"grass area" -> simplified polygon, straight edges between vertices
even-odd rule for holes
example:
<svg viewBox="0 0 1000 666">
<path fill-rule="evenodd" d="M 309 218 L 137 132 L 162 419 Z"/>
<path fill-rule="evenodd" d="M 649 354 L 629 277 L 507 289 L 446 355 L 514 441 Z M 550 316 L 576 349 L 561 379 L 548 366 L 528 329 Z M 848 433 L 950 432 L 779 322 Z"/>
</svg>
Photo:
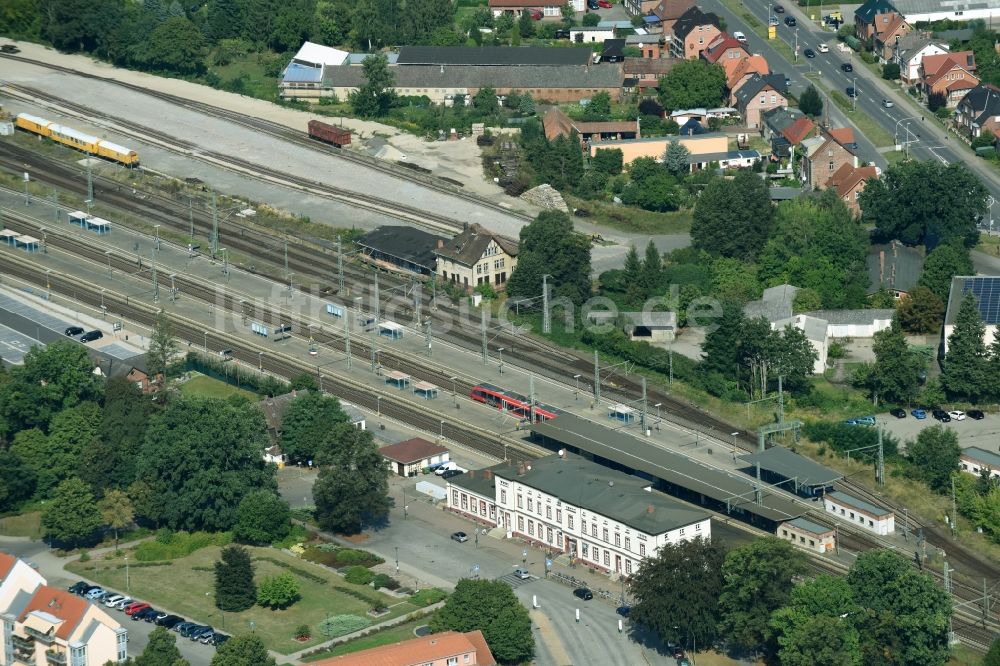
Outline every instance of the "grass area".
<svg viewBox="0 0 1000 666">
<path fill-rule="evenodd" d="M 310 573 L 324 580 L 323 584 L 303 578 L 291 569 L 301 587 L 301 600 L 286 610 L 273 611 L 257 606 L 239 613 L 226 613 L 224 620 L 213 602 L 214 576 L 211 568 L 219 557 L 220 547 L 212 546 L 201 549 L 186 557 L 168 562 L 137 566 L 133 563 L 129 570 L 131 594 L 158 607 L 163 607 L 190 619 L 222 628 L 227 633 L 240 634 L 250 632 L 250 622 L 269 648 L 283 654 L 291 653 L 326 641 L 318 625 L 329 616 L 348 614 L 370 619 L 367 613 L 372 604 L 350 594 L 361 594 L 368 599 L 379 599 L 389 607 L 389 613 L 381 617 L 382 621 L 414 611 L 417 607 L 408 602 L 376 592 L 369 587 L 348 584 L 339 575 L 278 550 L 266 548 L 249 548 L 254 559 L 255 580 L 291 570 L 274 562 L 255 558 L 264 557 Z M 66 568 L 83 577 L 116 589 L 124 589 L 125 572 L 123 559 L 109 556 L 84 563 L 72 562 Z M 303 623 L 313 628 L 313 638 L 305 642 L 296 641 L 293 636 L 295 629 Z"/>
<path fill-rule="evenodd" d="M 225 399 L 234 395 L 239 395 L 255 401 L 259 396 L 251 392 L 237 388 L 219 380 L 203 375 L 199 375 L 181 384 L 180 390 L 183 395 Z"/>
<path fill-rule="evenodd" d="M 585 218 L 577 218 L 581 221 L 599 225 L 605 225 L 626 231 L 657 234 L 686 233 L 690 231 L 692 219 L 692 209 L 686 209 L 665 213 L 642 210 L 636 207 L 616 205 L 606 202 L 585 200 L 564 193 L 564 198 L 571 209 L 581 208 L 590 212 L 592 216 Z"/>
<path fill-rule="evenodd" d="M 726 6 L 729 10 L 736 14 L 748 25 L 751 30 L 761 38 L 768 42 L 769 45 L 790 63 L 794 62 L 794 54 L 792 48 L 782 40 L 778 38 L 771 40 L 768 39 L 768 27 L 748 11 L 739 0 L 722 0 L 722 4 Z M 781 30 L 783 26 L 779 26 L 777 30 Z"/>
<path fill-rule="evenodd" d="M 28 537 L 32 539 L 40 539 L 42 535 L 41 519 L 42 513 L 39 511 L 33 511 L 16 515 L 0 518 L 0 535 L 15 537 Z"/>
<path fill-rule="evenodd" d="M 983 663 L 983 655 L 965 646 L 959 645 L 952 648 L 952 654 L 946 666 L 981 666 Z"/>
<path fill-rule="evenodd" d="M 407 640 L 414 638 L 414 629 L 427 624 L 429 620 L 425 617 L 405 622 L 399 625 L 358 638 L 338 645 L 329 650 L 304 658 L 303 661 L 310 662 L 360 651 Z"/>
<path fill-rule="evenodd" d="M 843 111 L 862 134 L 877 147 L 894 146 L 894 140 L 891 134 L 883 128 L 871 117 L 862 110 L 852 110 L 853 106 L 851 100 L 842 92 L 838 90 L 832 90 L 827 86 L 823 84 L 818 73 L 811 73 L 806 75 L 815 85 L 826 93 L 830 101 Z"/>
<path fill-rule="evenodd" d="M 267 73 L 260 54 L 251 53 L 235 59 L 229 64 L 222 66 L 210 66 L 209 71 L 218 76 L 221 82 L 221 88 L 246 95 L 268 100 L 276 100 L 279 90 L 277 77 Z"/>
</svg>

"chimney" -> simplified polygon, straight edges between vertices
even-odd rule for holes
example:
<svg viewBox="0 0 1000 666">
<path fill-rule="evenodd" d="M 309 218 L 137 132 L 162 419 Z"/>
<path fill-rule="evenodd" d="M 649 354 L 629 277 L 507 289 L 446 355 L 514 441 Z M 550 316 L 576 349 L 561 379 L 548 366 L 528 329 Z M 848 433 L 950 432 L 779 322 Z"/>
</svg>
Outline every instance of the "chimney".
<svg viewBox="0 0 1000 666">
<path fill-rule="evenodd" d="M 437 249 L 443 249 L 444 247 L 444 240 L 442 239 L 438 239 L 437 242 Z"/>
<path fill-rule="evenodd" d="M 654 506 L 650 504 L 650 505 L 647 506 L 646 511 L 647 514 L 653 514 L 655 509 L 654 510 Z"/>
<path fill-rule="evenodd" d="M 518 462 L 517 471 L 517 475 L 519 476 L 523 476 L 526 470 L 525 466 L 523 462 L 519 463 Z"/>
<path fill-rule="evenodd" d="M 485 469 L 487 470 L 483 470 L 483 478 L 487 480 L 492 480 L 493 476 L 493 472 L 491 470 Z"/>
<path fill-rule="evenodd" d="M 879 275 L 880 283 L 884 281 L 885 267 L 885 251 L 880 249 L 879 256 Z"/>
</svg>

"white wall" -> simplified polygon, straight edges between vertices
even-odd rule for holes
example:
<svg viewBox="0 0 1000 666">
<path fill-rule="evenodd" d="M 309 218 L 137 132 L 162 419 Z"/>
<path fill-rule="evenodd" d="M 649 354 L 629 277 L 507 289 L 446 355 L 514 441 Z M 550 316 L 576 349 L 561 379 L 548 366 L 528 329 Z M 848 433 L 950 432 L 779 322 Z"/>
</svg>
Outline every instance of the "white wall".
<svg viewBox="0 0 1000 666">
<path fill-rule="evenodd" d="M 824 499 L 824 504 L 827 514 L 879 535 L 886 535 L 894 533 L 894 514 L 890 513 L 880 518 L 876 518 L 864 513 L 853 507 L 838 503 L 827 496 Z"/>
</svg>

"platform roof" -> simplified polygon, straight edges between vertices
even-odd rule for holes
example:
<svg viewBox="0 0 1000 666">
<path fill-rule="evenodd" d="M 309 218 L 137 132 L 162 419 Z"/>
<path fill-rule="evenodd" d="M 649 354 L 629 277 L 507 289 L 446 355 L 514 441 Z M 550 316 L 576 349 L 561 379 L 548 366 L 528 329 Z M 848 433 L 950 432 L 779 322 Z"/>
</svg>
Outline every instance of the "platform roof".
<svg viewBox="0 0 1000 666">
<path fill-rule="evenodd" d="M 418 381 L 414 386 L 414 390 L 423 391 L 433 391 L 440 390 L 438 386 L 429 382 L 423 381 Z"/>
<path fill-rule="evenodd" d="M 393 370 L 387 374 L 389 379 L 396 381 L 410 380 L 410 375 L 399 371 Z"/>
<path fill-rule="evenodd" d="M 389 321 L 379 322 L 379 327 L 386 330 L 393 331 L 402 331 L 403 327 L 399 324 L 395 322 Z"/>
<path fill-rule="evenodd" d="M 101 227 L 110 226 L 112 222 L 101 218 L 93 217 L 87 220 L 87 224 L 93 227 Z"/>
<path fill-rule="evenodd" d="M 38 243 L 39 239 L 33 237 L 28 235 L 23 235 L 15 238 L 15 242 L 27 245 L 32 244 Z"/>
<path fill-rule="evenodd" d="M 729 502 L 731 506 L 773 521 L 785 521 L 802 515 L 805 511 L 791 499 L 766 486 L 762 488 L 762 505 L 754 503 L 754 483 L 751 479 L 730 474 L 694 460 L 686 456 L 660 447 L 621 430 L 612 429 L 569 413 L 562 413 L 556 418 L 532 424 L 530 429 L 537 434 L 642 473 L 688 489 L 720 502 Z"/>
<path fill-rule="evenodd" d="M 799 485 L 811 487 L 820 486 L 827 486 L 844 477 L 842 474 L 821 465 L 782 446 L 775 446 L 762 452 L 742 455 L 738 457 L 753 467 L 759 462 L 762 469 L 775 473 L 788 479 L 796 478 Z"/>
<path fill-rule="evenodd" d="M 12 237 L 17 237 L 19 234 L 19 232 L 9 229 L 4 229 L 0 232 L 0 236 L 8 239 Z"/>
<path fill-rule="evenodd" d="M 73 212 L 69 213 L 69 217 L 75 219 L 86 219 L 90 217 L 87 213 L 78 210 Z"/>
</svg>

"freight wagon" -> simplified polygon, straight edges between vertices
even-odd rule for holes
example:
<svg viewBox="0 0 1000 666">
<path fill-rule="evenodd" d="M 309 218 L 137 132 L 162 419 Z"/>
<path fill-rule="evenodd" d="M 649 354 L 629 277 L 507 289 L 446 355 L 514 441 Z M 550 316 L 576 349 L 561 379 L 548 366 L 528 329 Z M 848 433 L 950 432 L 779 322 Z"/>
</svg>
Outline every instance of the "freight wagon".
<svg viewBox="0 0 1000 666">
<path fill-rule="evenodd" d="M 308 132 L 309 136 L 315 139 L 341 147 L 351 144 L 351 130 L 338 127 L 316 120 L 311 120 L 308 124 Z"/>
</svg>

